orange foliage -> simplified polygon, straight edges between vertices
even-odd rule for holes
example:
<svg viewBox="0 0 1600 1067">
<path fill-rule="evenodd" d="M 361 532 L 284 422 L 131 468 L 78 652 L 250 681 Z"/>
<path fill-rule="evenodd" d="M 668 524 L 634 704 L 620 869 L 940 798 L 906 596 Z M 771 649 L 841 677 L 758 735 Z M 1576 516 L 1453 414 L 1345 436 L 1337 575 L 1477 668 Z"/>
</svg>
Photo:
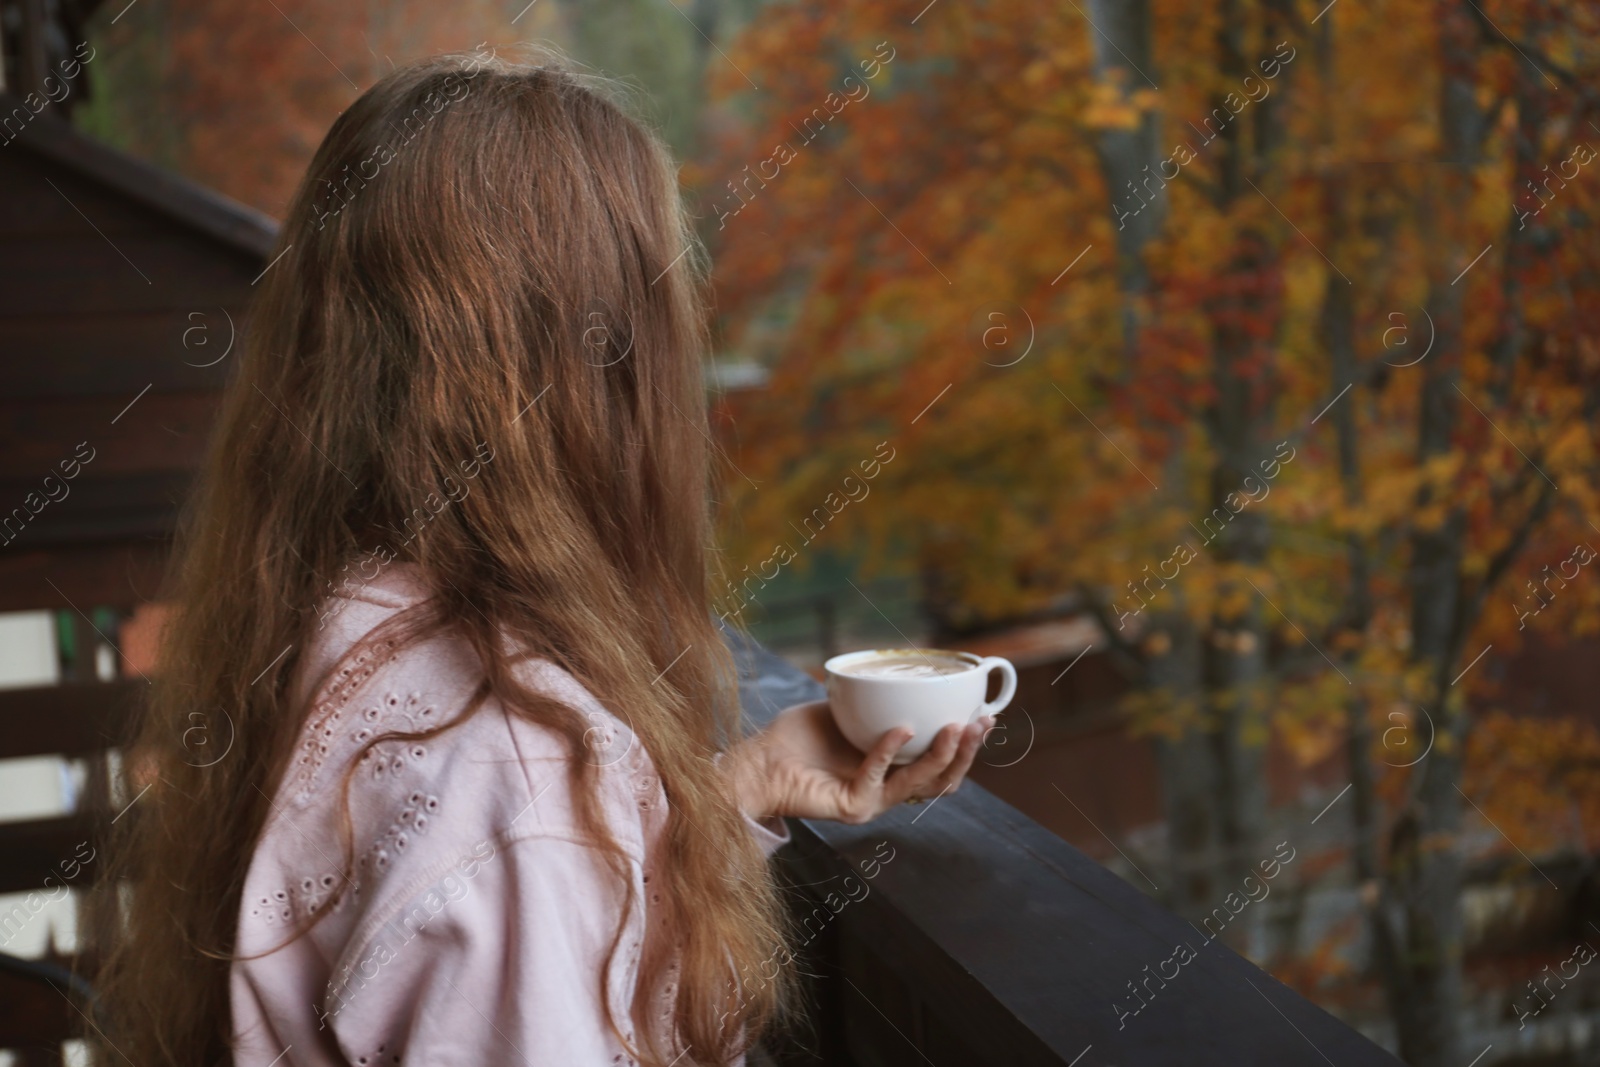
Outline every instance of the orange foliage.
<svg viewBox="0 0 1600 1067">
<path fill-rule="evenodd" d="M 1097 80 L 1094 32 L 1075 5 L 938 4 L 911 25 L 898 10 L 854 0 L 771 6 L 729 51 L 763 91 L 720 69 L 712 151 L 687 176 L 708 200 L 781 139 L 797 154 L 771 187 L 753 183 L 741 213 L 711 234 L 726 353 L 765 362 L 771 384 L 730 403 L 738 431 L 726 490 L 739 560 L 753 559 L 842 472 L 885 438 L 905 455 L 829 533 L 834 548 L 866 550 L 869 565 L 934 572 L 971 620 L 1038 608 L 1081 584 L 1123 598 L 1219 505 L 1212 428 L 1218 336 L 1232 335 L 1272 434 L 1300 450 L 1260 503 L 1272 535 L 1263 565 L 1227 562 L 1206 549 L 1157 595 L 1205 628 L 1265 596 L 1274 643 L 1312 666 L 1272 675 L 1246 698 L 1287 727 L 1286 738 L 1308 758 L 1324 752 L 1349 695 L 1369 701 L 1375 739 L 1395 725 L 1387 713 L 1493 690 L 1493 660 L 1516 651 L 1520 617 L 1511 599 L 1587 537 L 1600 546 L 1596 414 L 1600 401 L 1600 172 L 1591 167 L 1534 202 L 1517 146 L 1533 123 L 1537 164 L 1570 159 L 1575 142 L 1600 144 L 1575 91 L 1553 88 L 1486 27 L 1474 80 L 1489 118 L 1463 218 L 1439 217 L 1441 25 L 1433 5 L 1335 8 L 1319 25 L 1272 23 L 1279 5 L 1231 4 L 1231 35 L 1248 63 L 1292 49 L 1264 100 L 1238 114 L 1244 173 L 1232 173 L 1226 142 L 1205 145 L 1196 127 L 1237 83 L 1216 61 L 1224 5 L 1153 0 L 1150 80 Z M 1124 344 L 1116 214 L 1137 193 L 1108 189 L 1094 146 L 1101 130 L 1131 128 L 1148 112 L 1160 117 L 1159 145 L 1196 144 L 1195 158 L 1148 197 L 1167 220 L 1143 255 L 1149 286 L 1133 351 Z M 1546 773 L 1585 745 L 1571 724 L 1483 722 L 1506 762 L 1473 756 L 1466 791 L 1526 828 L 1575 804 L 1590 827 L 1589 804 Z M 1460 525 L 1462 595 L 1483 597 L 1445 681 L 1491 644 L 1493 653 L 1448 692 L 1411 649 L 1410 537 Z M 1600 20 L 1564 8 L 1559 23 L 1535 0 L 1483 5 L 1496 27 L 1547 44 L 1578 81 L 1592 77 Z M 1359 384 L 1336 401 L 1355 412 L 1359 495 L 1347 497 L 1337 450 L 1326 314 L 1331 286 L 1350 287 Z M 883 82 L 809 144 L 792 131 L 857 59 L 882 41 L 897 51 Z M 1420 390 L 1435 367 L 1458 383 L 1449 451 L 1418 459 Z M 1600 577 L 1584 572 L 1548 603 L 1535 625 L 1554 634 L 1600 629 Z M 1211 709 L 1189 697 L 1144 692 L 1129 703 L 1138 727 L 1164 736 L 1208 723 Z M 1372 612 L 1359 632 L 1339 628 L 1350 580 L 1346 538 L 1361 537 L 1370 553 Z M 1459 337 L 1432 336 L 1423 305 L 1450 289 L 1464 297 Z M 1512 249 L 1511 227 L 1539 202 L 1537 254 Z M 1560 487 L 1544 518 L 1521 532 L 1547 482 Z M 1387 784 L 1398 795 L 1405 759 L 1379 752 Z M 1440 263 L 1441 232 L 1469 251 L 1460 262 Z M 1493 588 L 1480 588 L 1497 556 L 1512 553 Z M 1340 677 L 1307 646 L 1349 659 Z"/>
<path fill-rule="evenodd" d="M 157 157 L 189 177 L 273 216 L 282 214 L 319 141 L 337 115 L 394 64 L 444 51 L 470 51 L 486 39 L 493 45 L 516 40 L 519 31 L 546 32 L 554 17 L 551 4 L 537 5 L 511 29 L 504 6 L 481 0 L 458 0 L 445 6 L 409 0 L 380 5 L 319 3 L 315 0 L 172 0 L 164 5 L 135 5 L 110 25 L 123 4 L 103 6 L 96 40 L 104 40 L 111 55 L 140 51 L 154 55 L 148 70 L 120 77 L 111 88 L 123 94 L 137 94 L 121 106 L 161 114 L 158 132 L 127 147 L 139 154 Z"/>
<path fill-rule="evenodd" d="M 1495 850 L 1514 855 L 1512 844 L 1533 855 L 1561 850 L 1589 853 L 1600 847 L 1600 731 L 1593 722 L 1572 718 L 1542 719 L 1519 718 L 1497 711 L 1480 716 L 1467 750 L 1467 773 L 1482 797 L 1477 801 L 1483 813 L 1506 837 L 1496 835 Z"/>
</svg>

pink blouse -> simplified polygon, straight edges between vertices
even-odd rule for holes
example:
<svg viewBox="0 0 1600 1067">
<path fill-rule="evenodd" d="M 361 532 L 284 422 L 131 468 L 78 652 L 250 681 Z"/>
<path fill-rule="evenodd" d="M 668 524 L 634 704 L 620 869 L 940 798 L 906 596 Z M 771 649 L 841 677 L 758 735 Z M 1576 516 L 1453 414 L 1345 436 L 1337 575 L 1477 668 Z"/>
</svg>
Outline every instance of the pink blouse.
<svg viewBox="0 0 1600 1067">
<path fill-rule="evenodd" d="M 492 699 L 466 722 L 424 742 L 386 741 L 360 760 L 348 791 L 354 862 L 347 866 L 341 853 L 339 779 L 365 741 L 379 731 L 422 730 L 454 716 L 484 677 L 475 655 L 462 639 L 444 634 L 396 653 L 382 645 L 361 651 L 312 699 L 304 690 L 385 617 L 427 596 L 415 566 L 393 562 L 363 588 L 328 602 L 324 626 L 301 666 L 297 707 L 310 706 L 298 747 L 272 799 L 272 810 L 246 876 L 230 979 L 236 1062 L 241 1067 L 304 1065 L 631 1065 L 607 1023 L 598 980 L 625 898 L 577 820 L 567 778 L 565 748 L 555 733 L 510 714 Z M 635 902 L 609 969 L 613 1016 L 630 1036 L 631 992 L 651 900 L 649 884 L 668 803 L 649 757 L 628 727 L 562 669 L 542 662 L 524 665 L 530 684 L 563 698 L 594 723 L 602 805 L 613 834 L 630 858 Z M 342 889 L 334 909 L 297 941 L 287 937 L 312 908 Z M 783 822 L 748 823 L 768 855 L 789 838 Z"/>
</svg>

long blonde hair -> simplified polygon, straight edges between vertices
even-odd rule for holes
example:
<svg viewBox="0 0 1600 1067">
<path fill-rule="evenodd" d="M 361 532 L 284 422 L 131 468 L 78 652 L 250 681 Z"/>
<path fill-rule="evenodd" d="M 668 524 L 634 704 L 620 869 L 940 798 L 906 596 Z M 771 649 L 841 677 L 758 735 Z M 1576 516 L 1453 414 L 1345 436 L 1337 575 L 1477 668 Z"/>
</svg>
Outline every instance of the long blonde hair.
<svg viewBox="0 0 1600 1067">
<path fill-rule="evenodd" d="M 573 673 L 606 707 L 623 709 L 657 767 L 671 810 L 662 841 L 661 932 L 647 941 L 633 1000 L 640 1059 L 665 1065 L 678 1044 L 691 1050 L 679 1063 L 722 1063 L 742 1052 L 785 998 L 785 982 L 737 983 L 782 950 L 782 910 L 768 871 L 711 759 L 738 731 L 733 665 L 710 613 L 710 466 L 701 360 L 705 349 L 703 279 L 679 200 L 674 169 L 657 137 L 566 66 L 515 64 L 481 54 L 440 57 L 391 72 L 334 122 L 291 205 L 247 326 L 245 348 L 177 542 L 170 619 L 148 708 L 131 751 L 152 787 L 111 844 L 113 887 L 101 897 L 103 924 L 119 926 L 100 980 L 102 1030 L 133 1063 L 213 1064 L 230 1060 L 228 977 L 243 880 L 304 713 L 289 703 L 289 680 L 319 624 L 318 607 L 352 558 L 396 542 L 424 496 L 487 446 L 474 490 L 433 513 L 400 552 L 438 591 L 407 630 L 411 640 L 452 627 L 475 645 L 488 679 L 473 709 L 489 696 L 566 738 L 580 814 L 634 903 L 627 865 L 599 810 L 596 760 L 581 758 L 587 722 L 580 713 L 516 682 L 502 636 Z M 227 758 L 202 767 L 182 741 L 197 723 L 225 715 L 237 737 Z M 670 1033 L 659 1033 L 650 998 L 674 957 L 681 964 Z"/>
</svg>

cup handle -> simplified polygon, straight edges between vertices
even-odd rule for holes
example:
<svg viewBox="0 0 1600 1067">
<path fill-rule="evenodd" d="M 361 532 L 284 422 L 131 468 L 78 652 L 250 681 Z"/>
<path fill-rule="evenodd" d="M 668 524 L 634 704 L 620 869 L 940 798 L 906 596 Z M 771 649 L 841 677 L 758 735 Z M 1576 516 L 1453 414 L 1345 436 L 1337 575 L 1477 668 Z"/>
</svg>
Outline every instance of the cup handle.
<svg viewBox="0 0 1600 1067">
<path fill-rule="evenodd" d="M 984 671 L 986 679 L 992 671 L 999 669 L 1003 674 L 1001 690 L 995 700 L 983 703 L 976 710 L 969 721 L 975 721 L 982 716 L 997 714 L 1009 704 L 1015 694 L 1017 686 L 1017 675 L 1014 665 L 1007 659 L 1000 657 L 984 657 L 978 666 Z"/>
</svg>

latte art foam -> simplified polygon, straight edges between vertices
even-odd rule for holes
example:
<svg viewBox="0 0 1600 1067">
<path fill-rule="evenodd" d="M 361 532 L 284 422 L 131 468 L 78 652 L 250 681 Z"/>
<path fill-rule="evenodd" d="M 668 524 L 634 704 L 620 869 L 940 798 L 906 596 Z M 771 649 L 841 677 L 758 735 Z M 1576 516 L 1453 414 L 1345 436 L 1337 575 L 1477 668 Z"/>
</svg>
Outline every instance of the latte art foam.
<svg viewBox="0 0 1600 1067">
<path fill-rule="evenodd" d="M 972 669 L 973 664 L 963 660 L 937 655 L 913 655 L 875 658 L 840 668 L 839 672 L 847 675 L 863 677 L 905 678 L 925 678 L 956 674 Z"/>
</svg>

